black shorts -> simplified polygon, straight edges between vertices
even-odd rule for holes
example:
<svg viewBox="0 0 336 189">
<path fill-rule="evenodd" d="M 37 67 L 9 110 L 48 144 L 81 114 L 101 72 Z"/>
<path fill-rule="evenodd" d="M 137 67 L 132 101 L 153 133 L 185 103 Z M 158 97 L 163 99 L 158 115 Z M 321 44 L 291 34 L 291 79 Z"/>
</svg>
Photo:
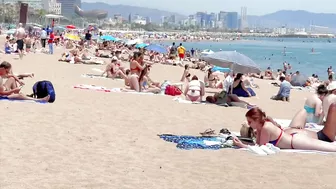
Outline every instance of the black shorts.
<svg viewBox="0 0 336 189">
<path fill-rule="evenodd" d="M 23 39 L 20 39 L 16 41 L 17 43 L 17 47 L 19 50 L 23 50 L 24 44 Z"/>
</svg>

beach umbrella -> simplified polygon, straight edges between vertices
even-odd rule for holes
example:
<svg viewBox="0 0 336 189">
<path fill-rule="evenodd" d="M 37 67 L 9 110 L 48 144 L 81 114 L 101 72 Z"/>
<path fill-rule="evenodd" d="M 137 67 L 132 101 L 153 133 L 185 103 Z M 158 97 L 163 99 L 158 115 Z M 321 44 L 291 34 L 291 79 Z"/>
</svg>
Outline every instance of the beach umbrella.
<svg viewBox="0 0 336 189">
<path fill-rule="evenodd" d="M 230 68 L 226 68 L 215 66 L 211 69 L 213 71 L 211 72 L 216 72 L 217 71 L 225 73 L 228 73 L 232 70 Z"/>
<path fill-rule="evenodd" d="M 142 43 L 138 44 L 134 47 L 139 48 L 144 48 L 148 46 L 148 44 Z"/>
<path fill-rule="evenodd" d="M 75 41 L 81 41 L 80 37 L 79 36 L 67 33 L 66 33 L 64 37 L 66 39 L 72 40 Z"/>
<path fill-rule="evenodd" d="M 14 35 L 14 34 L 16 31 L 16 29 L 11 29 L 7 31 L 6 34 L 9 35 Z"/>
<path fill-rule="evenodd" d="M 154 44 L 150 44 L 152 45 L 148 45 L 148 46 L 144 48 L 147 50 L 156 52 L 160 53 L 165 54 L 168 52 L 166 48 L 162 46 Z"/>
<path fill-rule="evenodd" d="M 108 41 L 113 41 L 116 39 L 112 36 L 108 35 L 104 35 L 104 36 L 99 37 L 103 40 Z"/>
<path fill-rule="evenodd" d="M 237 73 L 259 73 L 261 72 L 260 68 L 253 60 L 248 57 L 247 56 L 235 51 L 221 51 L 215 53 L 204 56 L 202 56 L 202 60 L 203 59 L 211 64 L 224 68 L 229 68 L 233 71 Z"/>
<path fill-rule="evenodd" d="M 126 45 L 132 45 L 144 43 L 143 42 L 141 39 L 132 39 L 134 40 L 130 40 L 126 42 Z"/>
<path fill-rule="evenodd" d="M 77 28 L 73 25 L 67 25 L 66 28 L 69 29 L 75 29 Z"/>
<path fill-rule="evenodd" d="M 290 82 L 292 86 L 301 87 L 305 85 L 307 80 L 308 80 L 308 77 L 307 77 L 303 75 L 299 74 L 300 75 L 293 75 L 291 79 L 291 82 Z"/>
</svg>

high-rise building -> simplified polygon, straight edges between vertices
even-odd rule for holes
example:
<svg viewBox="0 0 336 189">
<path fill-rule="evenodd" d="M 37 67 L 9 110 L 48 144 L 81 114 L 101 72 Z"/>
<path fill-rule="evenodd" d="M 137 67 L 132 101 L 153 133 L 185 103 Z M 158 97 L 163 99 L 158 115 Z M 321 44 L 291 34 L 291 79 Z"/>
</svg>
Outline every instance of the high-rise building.
<svg viewBox="0 0 336 189">
<path fill-rule="evenodd" d="M 132 23 L 133 19 L 133 15 L 130 13 L 128 17 L 128 23 Z"/>
<path fill-rule="evenodd" d="M 228 12 L 226 16 L 226 25 L 227 29 L 236 30 L 238 29 L 238 13 L 236 12 Z"/>
<path fill-rule="evenodd" d="M 31 7 L 35 9 L 41 9 L 43 8 L 42 3 L 43 5 L 42 0 L 3 0 L 0 2 L 5 3 L 19 3 L 17 2 L 27 3 L 29 8 L 30 7 Z"/>
<path fill-rule="evenodd" d="M 243 30 L 247 28 L 248 27 L 247 14 L 247 7 L 241 7 L 240 24 L 240 30 Z"/>
<path fill-rule="evenodd" d="M 43 8 L 45 10 L 49 13 L 60 15 L 61 15 L 61 3 L 58 3 L 57 0 L 42 0 Z"/>
<path fill-rule="evenodd" d="M 63 16 L 71 18 L 71 17 L 75 15 L 75 5 L 77 5 L 80 9 L 81 7 L 81 0 L 57 0 L 60 4 L 61 2 L 61 11 Z"/>
</svg>

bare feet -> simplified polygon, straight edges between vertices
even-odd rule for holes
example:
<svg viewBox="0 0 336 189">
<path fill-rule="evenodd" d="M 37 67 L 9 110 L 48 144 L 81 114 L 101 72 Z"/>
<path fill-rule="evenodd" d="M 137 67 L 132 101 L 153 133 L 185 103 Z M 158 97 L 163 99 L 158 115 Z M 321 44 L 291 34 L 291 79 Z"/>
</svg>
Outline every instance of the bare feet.
<svg viewBox="0 0 336 189">
<path fill-rule="evenodd" d="M 50 95 L 47 96 L 43 98 L 37 100 L 40 102 L 48 102 L 50 98 Z"/>
</svg>

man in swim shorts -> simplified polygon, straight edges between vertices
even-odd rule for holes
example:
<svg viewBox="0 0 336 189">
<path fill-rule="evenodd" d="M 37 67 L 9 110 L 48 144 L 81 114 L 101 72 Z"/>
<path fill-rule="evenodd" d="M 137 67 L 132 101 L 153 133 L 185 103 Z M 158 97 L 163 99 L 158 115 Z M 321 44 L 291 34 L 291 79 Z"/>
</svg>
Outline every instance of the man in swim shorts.
<svg viewBox="0 0 336 189">
<path fill-rule="evenodd" d="M 21 59 L 23 58 L 23 54 L 24 40 L 26 35 L 25 30 L 23 27 L 22 23 L 19 23 L 19 25 L 17 29 L 16 28 L 15 36 L 17 40 L 16 43 L 17 41 L 17 47 L 20 58 Z"/>
</svg>

